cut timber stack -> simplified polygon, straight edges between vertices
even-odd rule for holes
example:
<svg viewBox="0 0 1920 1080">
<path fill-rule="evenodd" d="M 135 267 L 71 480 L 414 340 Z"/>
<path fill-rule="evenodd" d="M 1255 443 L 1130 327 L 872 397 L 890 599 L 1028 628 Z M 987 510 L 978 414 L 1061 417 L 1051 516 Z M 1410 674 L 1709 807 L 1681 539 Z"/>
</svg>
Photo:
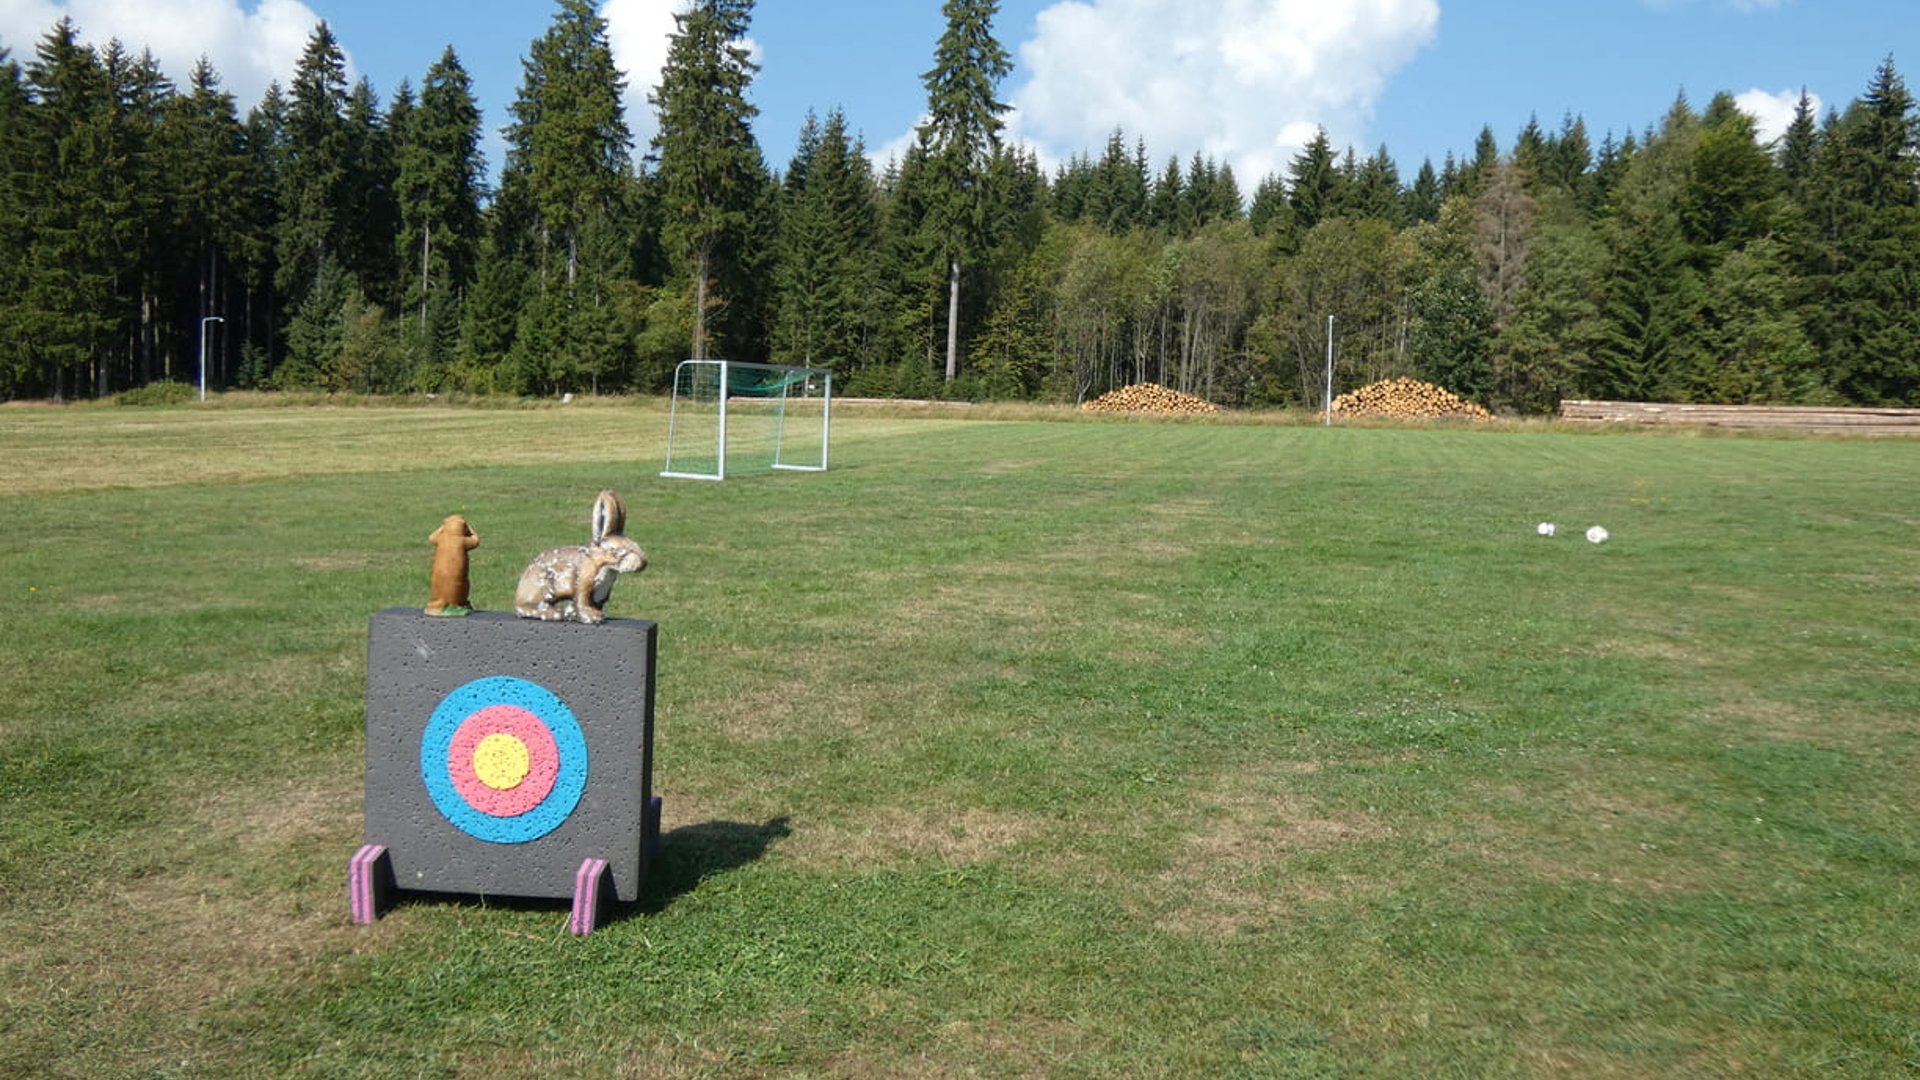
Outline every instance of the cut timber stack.
<svg viewBox="0 0 1920 1080">
<path fill-rule="evenodd" d="M 1332 412 L 1358 416 L 1378 416 L 1397 419 L 1467 419 L 1489 422 L 1493 417 L 1487 410 L 1438 386 L 1405 377 L 1374 383 L 1335 397 L 1331 406 Z"/>
<path fill-rule="evenodd" d="M 1561 402 L 1561 415 L 1564 420 L 1603 423 L 1659 425 L 1663 424 L 1694 425 L 1719 428 L 1872 435 L 1920 435 L 1920 409 L 1709 405 L 1604 401 L 1566 400 Z"/>
<path fill-rule="evenodd" d="M 1151 383 L 1143 383 L 1117 389 L 1095 399 L 1084 402 L 1081 407 L 1083 411 L 1099 413 L 1119 413 L 1165 415 L 1208 414 L 1220 412 L 1218 407 L 1200 398 Z"/>
</svg>

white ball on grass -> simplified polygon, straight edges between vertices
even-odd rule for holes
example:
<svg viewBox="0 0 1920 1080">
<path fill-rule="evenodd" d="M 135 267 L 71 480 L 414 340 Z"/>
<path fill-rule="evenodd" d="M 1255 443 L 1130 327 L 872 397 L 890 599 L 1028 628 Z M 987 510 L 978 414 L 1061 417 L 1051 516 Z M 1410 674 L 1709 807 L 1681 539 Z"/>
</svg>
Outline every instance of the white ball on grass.
<svg viewBox="0 0 1920 1080">
<path fill-rule="evenodd" d="M 1591 543 L 1598 544 L 1607 540 L 1610 535 L 1607 529 L 1599 525 L 1595 525 L 1588 529 L 1586 533 L 1586 537 Z"/>
</svg>

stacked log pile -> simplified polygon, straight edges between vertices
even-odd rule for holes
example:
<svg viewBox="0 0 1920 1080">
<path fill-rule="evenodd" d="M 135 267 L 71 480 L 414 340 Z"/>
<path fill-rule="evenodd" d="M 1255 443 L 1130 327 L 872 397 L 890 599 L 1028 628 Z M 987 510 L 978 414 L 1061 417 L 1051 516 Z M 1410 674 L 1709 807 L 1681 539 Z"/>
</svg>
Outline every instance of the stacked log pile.
<svg viewBox="0 0 1920 1080">
<path fill-rule="evenodd" d="M 1920 408 L 1870 408 L 1708 405 L 1576 400 L 1561 401 L 1561 417 L 1571 421 L 1646 425 L 1673 424 L 1724 428 L 1846 434 L 1885 434 L 1920 435 Z"/>
<path fill-rule="evenodd" d="M 1354 416 L 1377 416 L 1398 419 L 1470 419 L 1476 421 L 1489 421 L 1494 418 L 1485 408 L 1463 399 L 1441 387 L 1406 377 L 1373 383 L 1338 396 L 1331 403 L 1333 413 Z"/>
<path fill-rule="evenodd" d="M 1153 383 L 1143 383 L 1117 389 L 1097 398 L 1084 402 L 1081 407 L 1083 411 L 1098 413 L 1119 413 L 1165 415 L 1211 414 L 1221 412 L 1218 407 L 1200 398 Z"/>
</svg>

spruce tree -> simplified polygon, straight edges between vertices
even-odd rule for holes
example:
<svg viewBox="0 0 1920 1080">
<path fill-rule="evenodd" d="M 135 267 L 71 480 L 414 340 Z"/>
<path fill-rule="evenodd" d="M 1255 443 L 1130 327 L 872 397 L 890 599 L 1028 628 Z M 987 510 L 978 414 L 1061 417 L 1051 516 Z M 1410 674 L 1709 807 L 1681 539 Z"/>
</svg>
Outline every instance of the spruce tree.
<svg viewBox="0 0 1920 1080">
<path fill-rule="evenodd" d="M 344 116 L 348 162 L 342 190 L 341 221 L 342 260 L 361 286 L 366 298 L 377 304 L 398 303 L 399 267 L 393 238 L 400 228 L 400 210 L 396 196 L 398 169 L 395 142 L 370 81 L 363 77 L 351 90 Z"/>
<path fill-rule="evenodd" d="M 1287 230 L 1291 219 L 1285 183 L 1278 175 L 1269 173 L 1260 183 L 1255 191 L 1248 214 L 1249 225 L 1256 236 L 1266 237 L 1279 235 Z"/>
<path fill-rule="evenodd" d="M 287 110 L 284 144 L 280 152 L 280 219 L 277 246 L 278 264 L 276 282 L 281 294 L 297 300 L 314 281 L 324 258 L 342 258 L 351 138 L 345 116 L 347 90 L 344 53 L 324 20 L 313 30 L 296 71 Z"/>
<path fill-rule="evenodd" d="M 1803 89 L 1795 108 L 1795 113 L 1777 147 L 1778 162 L 1789 194 L 1797 202 L 1804 200 L 1805 188 L 1813 173 L 1818 137 L 1818 125 L 1814 106 L 1809 94 Z"/>
<path fill-rule="evenodd" d="M 1400 214 L 1402 194 L 1398 168 L 1384 144 L 1358 169 L 1351 197 L 1353 212 L 1360 217 L 1369 217 L 1398 224 L 1404 224 Z"/>
<path fill-rule="evenodd" d="M 926 146 L 932 232 L 938 237 L 948 280 L 945 377 L 951 383 L 958 373 L 962 265 L 982 245 L 985 221 L 987 167 L 998 148 L 1006 105 L 995 96 L 998 83 L 1012 70 L 1011 61 L 992 33 L 992 20 L 998 9 L 998 0 L 945 0 L 942 9 L 947 25 L 936 46 L 934 66 L 922 78 L 928 93 L 928 120 L 920 129 L 920 139 Z"/>
<path fill-rule="evenodd" d="M 1920 405 L 1920 276 L 1912 271 L 1920 252 L 1920 121 L 1913 98 L 1890 58 L 1879 67 L 1867 90 L 1821 137 L 1813 182 L 1806 186 L 1812 235 L 1800 259 L 1813 305 L 1809 330 L 1821 352 L 1831 385 L 1850 400 L 1863 405 Z"/>
<path fill-rule="evenodd" d="M 1290 205 L 1295 229 L 1303 235 L 1320 223 L 1336 215 L 1339 185 L 1335 159 L 1325 128 L 1320 128 L 1310 142 L 1293 159 L 1289 168 Z"/>
<path fill-rule="evenodd" d="M 28 130 L 30 101 L 23 72 L 4 47 L 0 47 L 0 400 L 9 400 L 26 389 L 33 376 L 29 337 L 23 325 L 23 294 L 30 233 L 24 196 L 33 165 L 34 143 Z"/>
<path fill-rule="evenodd" d="M 186 262 L 193 296 L 191 308 L 196 347 L 206 316 L 226 317 L 237 268 L 247 266 L 257 254 L 248 213 L 254 198 L 245 138 L 232 95 L 219 88 L 218 74 L 203 56 L 190 73 L 188 92 L 171 100 L 155 137 L 161 172 L 169 177 L 173 234 L 180 248 L 174 255 Z M 238 319 L 222 326 L 210 345 L 208 382 L 216 388 L 226 383 L 227 342 L 239 338 Z"/>
<path fill-rule="evenodd" d="M 481 117 L 468 75 L 451 45 L 425 74 L 417 104 L 398 136 L 397 189 L 400 217 L 395 249 L 406 285 L 406 305 L 425 329 L 432 305 L 450 306 L 472 280 L 480 237 L 480 198 L 483 190 L 484 160 L 480 147 Z"/>
<path fill-rule="evenodd" d="M 1186 208 L 1185 216 L 1189 224 L 1189 231 L 1196 231 L 1212 220 L 1213 211 L 1217 203 L 1218 168 L 1214 160 L 1196 151 L 1190 159 L 1184 189 Z"/>
<path fill-rule="evenodd" d="M 1438 220 L 1444 198 L 1442 183 L 1432 164 L 1431 159 L 1424 159 L 1413 184 L 1405 191 L 1401 211 L 1403 220 L 1411 224 L 1429 223 Z"/>
<path fill-rule="evenodd" d="M 607 213 L 628 170 L 631 138 L 620 104 L 624 83 L 614 64 L 606 24 L 587 0 L 559 0 L 559 8 L 545 34 L 533 42 L 523 65 L 523 83 L 510 109 L 514 120 L 506 130 L 507 149 L 501 184 L 516 187 L 528 211 L 543 284 L 547 281 L 551 259 L 560 259 L 564 285 L 570 291 L 578 279 L 582 239 L 589 219 Z"/>
<path fill-rule="evenodd" d="M 64 18 L 41 39 L 27 73 L 35 105 L 32 114 L 37 155 L 25 197 L 31 241 L 24 270 L 20 322 L 28 348 L 29 386 L 63 398 L 87 386 L 98 387 L 106 356 L 119 340 L 118 261 L 111 234 L 128 208 L 114 174 L 125 175 L 128 164 L 118 153 L 110 131 L 111 91 L 95 51 L 80 44 L 74 23 Z"/>
<path fill-rule="evenodd" d="M 1244 215 L 1243 197 L 1230 164 L 1223 163 L 1218 169 L 1212 189 L 1212 196 L 1209 202 L 1207 220 L 1239 221 Z"/>
<path fill-rule="evenodd" d="M 710 310 L 721 302 L 711 293 L 724 259 L 741 259 L 765 171 L 748 122 L 758 112 L 745 95 L 757 69 L 744 44 L 753 6 L 751 0 L 702 0 L 675 17 L 676 25 L 660 84 L 649 98 L 659 112 L 659 130 L 652 144 L 658 160 L 657 175 L 669 246 L 679 253 L 691 277 L 694 302 L 693 358 L 708 356 Z"/>
<path fill-rule="evenodd" d="M 1568 113 L 1564 118 L 1559 132 L 1547 141 L 1541 161 L 1541 182 L 1579 195 L 1592 165 L 1592 147 L 1583 118 Z"/>
<path fill-rule="evenodd" d="M 1766 151 L 1757 143 L 1753 119 L 1734 107 L 1730 95 L 1719 94 L 1703 119 L 1685 194 L 1678 208 L 1686 238 L 1695 246 L 1695 263 L 1708 271 L 1729 253 L 1753 239 L 1772 232 L 1781 212 L 1776 197 L 1778 174 Z"/>
<path fill-rule="evenodd" d="M 248 199 L 243 210 L 249 242 L 249 257 L 241 272 L 247 288 L 240 330 L 241 360 L 235 383 L 248 388 L 264 385 L 278 359 L 280 347 L 280 312 L 285 299 L 279 288 L 278 244 L 283 231 L 285 183 L 290 105 L 277 81 L 270 82 L 260 101 L 249 112 L 243 126 L 248 164 Z"/>
<path fill-rule="evenodd" d="M 1181 236 L 1191 231 L 1185 210 L 1184 183 L 1178 158 L 1170 157 L 1164 169 L 1154 184 L 1148 207 L 1148 220 L 1153 227 L 1170 236 Z"/>
<path fill-rule="evenodd" d="M 1596 357 L 1594 377 L 1603 396 L 1631 400 L 1669 400 L 1680 393 L 1681 359 L 1690 348 L 1687 338 L 1696 331 L 1701 276 L 1700 263 L 1683 227 L 1680 210 L 1692 185 L 1694 157 L 1702 135 L 1702 123 L 1683 96 L 1677 99 L 1658 130 L 1632 158 L 1611 198 L 1612 213 L 1603 223 L 1602 238 L 1611 260 L 1603 306 L 1608 338 Z"/>
</svg>

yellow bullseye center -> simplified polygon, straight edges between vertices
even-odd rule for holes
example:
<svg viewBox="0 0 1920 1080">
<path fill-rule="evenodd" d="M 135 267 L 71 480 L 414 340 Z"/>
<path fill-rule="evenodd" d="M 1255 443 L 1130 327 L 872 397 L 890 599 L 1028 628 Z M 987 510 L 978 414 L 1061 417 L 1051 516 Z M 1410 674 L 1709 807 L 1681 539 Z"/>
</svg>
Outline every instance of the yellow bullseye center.
<svg viewBox="0 0 1920 1080">
<path fill-rule="evenodd" d="M 518 738 L 509 734 L 496 732 L 482 738 L 474 750 L 473 765 L 475 776 L 489 788 L 503 791 L 512 789 L 521 784 L 530 770 L 530 756 L 526 745 Z"/>
</svg>

